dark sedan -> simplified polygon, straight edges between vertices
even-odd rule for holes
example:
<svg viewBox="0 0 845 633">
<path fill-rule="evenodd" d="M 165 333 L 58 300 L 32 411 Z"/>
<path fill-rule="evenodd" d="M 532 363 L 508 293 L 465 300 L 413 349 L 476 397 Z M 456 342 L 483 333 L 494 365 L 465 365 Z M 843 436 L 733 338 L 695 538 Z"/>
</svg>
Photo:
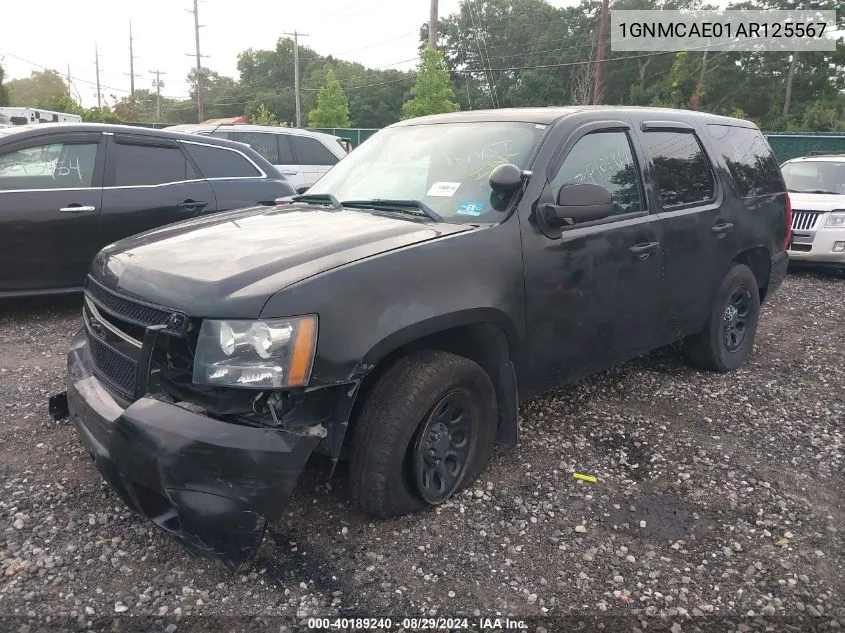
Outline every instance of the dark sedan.
<svg viewBox="0 0 845 633">
<path fill-rule="evenodd" d="M 274 205 L 276 199 L 296 194 L 293 187 L 274 166 L 247 145 L 226 140 L 130 126 L 95 124 L 54 124 L 0 128 L 0 297 L 80 291 L 90 261 L 103 246 L 128 236 L 201 215 L 259 205 Z"/>
</svg>

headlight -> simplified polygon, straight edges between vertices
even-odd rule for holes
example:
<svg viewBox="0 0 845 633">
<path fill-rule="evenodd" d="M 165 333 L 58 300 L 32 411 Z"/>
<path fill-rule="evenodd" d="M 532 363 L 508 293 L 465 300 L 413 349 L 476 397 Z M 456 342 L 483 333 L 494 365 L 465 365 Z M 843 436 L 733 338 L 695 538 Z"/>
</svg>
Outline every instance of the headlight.
<svg viewBox="0 0 845 633">
<path fill-rule="evenodd" d="M 203 320 L 197 342 L 193 371 L 193 382 L 197 384 L 263 389 L 305 386 L 309 380 L 316 346 L 317 334 L 317 315 L 309 315 L 293 318 L 262 320 Z"/>
<path fill-rule="evenodd" d="M 842 212 L 838 211 L 830 214 L 825 224 L 825 228 L 845 228 L 845 211 Z"/>
</svg>

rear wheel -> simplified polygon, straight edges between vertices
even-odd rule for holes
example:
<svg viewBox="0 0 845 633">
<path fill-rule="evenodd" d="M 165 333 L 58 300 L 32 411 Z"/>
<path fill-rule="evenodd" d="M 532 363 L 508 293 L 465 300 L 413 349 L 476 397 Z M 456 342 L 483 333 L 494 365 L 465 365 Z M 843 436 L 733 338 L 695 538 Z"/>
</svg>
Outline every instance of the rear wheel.
<svg viewBox="0 0 845 633">
<path fill-rule="evenodd" d="M 401 358 L 378 381 L 363 407 L 354 431 L 350 485 L 353 504 L 361 510 L 379 517 L 387 517 L 411 513 L 441 503 L 473 482 L 486 466 L 493 448 L 497 415 L 496 396 L 491 382 L 485 371 L 470 359 L 444 352 L 429 350 Z"/>
<path fill-rule="evenodd" d="M 756 279 L 752 271 L 746 265 L 736 264 L 731 267 L 719 288 L 713 308 L 704 329 L 699 333 L 688 338 L 685 344 L 685 351 L 689 359 L 695 364 L 706 369 L 725 372 L 735 369 L 745 362 L 753 347 L 759 320 L 760 306 L 759 292 Z"/>
</svg>

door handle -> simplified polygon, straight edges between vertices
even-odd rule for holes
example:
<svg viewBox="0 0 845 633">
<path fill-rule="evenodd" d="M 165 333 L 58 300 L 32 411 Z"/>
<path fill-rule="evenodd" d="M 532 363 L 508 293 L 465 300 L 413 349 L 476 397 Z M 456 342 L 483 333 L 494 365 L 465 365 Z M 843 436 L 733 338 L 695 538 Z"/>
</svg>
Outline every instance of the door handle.
<svg viewBox="0 0 845 633">
<path fill-rule="evenodd" d="M 715 225 L 711 227 L 711 231 L 719 237 L 723 237 L 734 229 L 734 223 L 721 223 Z"/>
<path fill-rule="evenodd" d="M 96 212 L 96 207 L 88 205 L 81 205 L 74 203 L 65 207 L 59 208 L 59 212 L 72 214 L 77 215 L 88 214 Z"/>
<path fill-rule="evenodd" d="M 284 175 L 288 176 L 292 176 L 297 175 L 298 172 L 297 171 L 289 170 L 283 170 L 281 173 Z"/>
<path fill-rule="evenodd" d="M 183 209 L 190 210 L 200 209 L 206 207 L 208 203 L 200 201 L 196 201 L 189 199 L 177 204 L 176 206 Z"/>
<path fill-rule="evenodd" d="M 629 250 L 631 254 L 640 260 L 644 260 L 648 258 L 650 254 L 659 250 L 660 244 L 659 242 L 647 242 L 643 243 L 640 243 L 630 247 Z"/>
</svg>

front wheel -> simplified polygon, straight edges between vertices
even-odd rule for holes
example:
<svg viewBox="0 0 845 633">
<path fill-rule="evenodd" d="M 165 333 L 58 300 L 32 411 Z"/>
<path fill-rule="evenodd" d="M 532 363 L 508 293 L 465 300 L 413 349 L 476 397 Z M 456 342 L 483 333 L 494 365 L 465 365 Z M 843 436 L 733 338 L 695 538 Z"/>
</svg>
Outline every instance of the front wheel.
<svg viewBox="0 0 845 633">
<path fill-rule="evenodd" d="M 752 349 L 758 325 L 760 309 L 760 297 L 756 278 L 751 270 L 745 265 L 735 264 L 729 270 L 718 290 L 715 303 L 704 329 L 699 333 L 688 338 L 685 344 L 685 352 L 691 361 L 702 368 L 725 372 L 735 369 L 745 362 Z"/>
<path fill-rule="evenodd" d="M 495 391 L 489 377 L 481 367 L 469 359 L 442 351 L 426 350 L 401 358 L 380 378 L 364 404 L 354 430 L 350 485 L 353 504 L 359 509 L 381 518 L 412 513 L 425 507 L 440 504 L 475 480 L 487 464 L 494 444 L 497 416 Z"/>
</svg>

